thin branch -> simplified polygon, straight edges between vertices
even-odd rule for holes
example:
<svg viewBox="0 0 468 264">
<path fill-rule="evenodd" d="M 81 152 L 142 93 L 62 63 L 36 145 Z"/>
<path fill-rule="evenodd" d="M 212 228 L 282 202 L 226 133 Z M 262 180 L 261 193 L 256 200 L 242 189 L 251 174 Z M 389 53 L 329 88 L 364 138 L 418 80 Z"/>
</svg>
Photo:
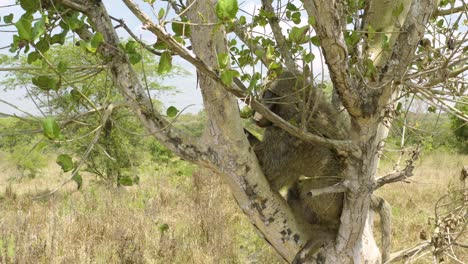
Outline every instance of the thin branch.
<svg viewBox="0 0 468 264">
<path fill-rule="evenodd" d="M 126 24 L 123 19 L 118 19 L 112 16 L 110 16 L 111 19 L 119 23 L 119 27 L 120 26 L 126 30 L 128 34 L 144 48 L 150 52 L 155 55 L 160 56 L 162 55 L 162 52 L 158 51 L 149 45 L 145 43 L 133 33 L 133 32 Z"/>
<path fill-rule="evenodd" d="M 154 24 L 148 16 L 144 13 L 139 8 L 132 0 L 123 0 L 127 6 L 144 25 L 144 28 L 150 31 L 167 44 L 173 51 L 192 64 L 202 73 L 212 79 L 226 90 L 239 98 L 251 106 L 256 111 L 261 114 L 273 123 L 290 134 L 299 138 L 307 142 L 315 143 L 327 147 L 349 152 L 356 150 L 356 146 L 349 140 L 337 140 L 324 138 L 302 130 L 286 121 L 274 113 L 258 101 L 248 96 L 245 92 L 248 89 L 239 81 L 235 81 L 236 86 L 226 85 L 221 79 L 218 72 L 215 71 L 209 67 L 199 58 L 183 46 L 178 43 L 164 28 L 159 25 Z"/>
<path fill-rule="evenodd" d="M 313 197 L 322 195 L 327 194 L 343 193 L 347 191 L 348 189 L 348 185 L 349 185 L 345 180 L 344 182 L 340 182 L 334 185 L 318 189 L 313 189 L 308 192 L 307 195 Z"/>
<path fill-rule="evenodd" d="M 450 9 L 436 10 L 438 11 L 434 12 L 433 17 L 444 16 L 450 15 L 461 12 L 465 11 L 468 8 L 464 5 L 461 6 L 457 7 L 455 7 Z"/>
<path fill-rule="evenodd" d="M 0 67 L 0 72 L 22 71 L 40 71 L 44 69 L 41 67 L 30 67 L 26 66 L 28 67 Z M 70 66 L 65 69 L 73 70 L 77 70 L 94 69 L 102 69 L 106 68 L 106 66 L 100 65 L 94 65 L 90 66 Z"/>
<path fill-rule="evenodd" d="M 414 164 L 414 163 L 419 157 L 420 152 L 419 148 L 416 148 L 413 152 L 411 156 L 406 162 L 406 167 L 401 171 L 391 172 L 393 173 L 388 174 L 377 179 L 376 182 L 375 189 L 377 189 L 387 184 L 402 181 L 412 176 L 413 176 Z"/>
<path fill-rule="evenodd" d="M 67 6 L 77 11 L 85 13 L 86 12 L 88 7 L 83 4 L 73 0 L 61 0 L 62 3 Z"/>
<path fill-rule="evenodd" d="M 99 139 L 103 128 L 105 127 L 105 124 L 112 113 L 114 106 L 115 105 L 111 104 L 107 106 L 105 111 L 102 117 L 99 127 L 96 131 L 95 136 L 88 146 L 87 150 L 85 152 L 81 158 L 80 161 L 73 170 L 70 176 L 61 184 L 53 190 L 45 194 L 40 195 L 32 198 L 34 200 L 40 199 L 51 195 L 57 192 L 58 191 L 65 185 L 69 182 L 78 174 L 79 170 L 83 164 L 84 164 L 88 157 L 91 152 L 91 151 Z"/>
<path fill-rule="evenodd" d="M 403 259 L 407 259 L 412 257 L 420 253 L 428 250 L 432 247 L 432 243 L 429 241 L 425 241 L 414 247 L 396 252 L 391 254 L 390 258 L 387 262 L 383 263 L 386 264 L 399 261 Z"/>
<path fill-rule="evenodd" d="M 233 23 L 233 27 L 232 29 L 233 31 L 241 41 L 245 43 L 250 50 L 255 51 L 264 51 L 265 48 L 259 45 L 254 44 L 253 41 L 253 35 L 244 28 L 237 22 L 237 21 Z M 266 66 L 267 66 L 272 62 L 271 60 L 267 58 L 266 53 L 267 52 L 262 52 L 263 54 L 261 58 L 262 63 Z"/>
<path fill-rule="evenodd" d="M 282 56 L 289 71 L 294 72 L 298 72 L 298 67 L 294 60 L 289 48 L 288 48 L 286 39 L 282 32 L 281 26 L 279 24 L 279 19 L 274 10 L 272 6 L 272 0 L 262 0 L 263 8 L 268 12 L 274 15 L 268 16 L 268 20 L 277 43 L 277 45 Z"/>
</svg>

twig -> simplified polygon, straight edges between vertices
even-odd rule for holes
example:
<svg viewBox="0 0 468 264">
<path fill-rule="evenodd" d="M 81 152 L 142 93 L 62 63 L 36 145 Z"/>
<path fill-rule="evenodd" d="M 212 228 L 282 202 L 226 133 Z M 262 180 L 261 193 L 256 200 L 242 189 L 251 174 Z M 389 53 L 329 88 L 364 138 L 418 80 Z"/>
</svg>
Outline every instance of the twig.
<svg viewBox="0 0 468 264">
<path fill-rule="evenodd" d="M 101 122 L 95 136 L 88 146 L 87 150 L 86 150 L 77 166 L 73 169 L 72 174 L 61 184 L 53 190 L 45 194 L 37 196 L 32 198 L 34 200 L 40 199 L 51 195 L 55 193 L 60 190 L 60 189 L 74 178 L 77 174 L 82 165 L 84 164 L 95 144 L 96 144 L 100 137 L 102 130 L 104 127 L 114 108 L 114 104 L 109 104 L 103 114 Z"/>
<path fill-rule="evenodd" d="M 393 173 L 388 174 L 377 179 L 376 182 L 375 189 L 377 189 L 381 187 L 386 184 L 402 181 L 409 177 L 413 176 L 414 164 L 414 162 L 419 158 L 420 150 L 418 146 L 413 152 L 411 156 L 406 162 L 407 163 L 405 168 L 401 171 L 391 172 Z"/>
</svg>

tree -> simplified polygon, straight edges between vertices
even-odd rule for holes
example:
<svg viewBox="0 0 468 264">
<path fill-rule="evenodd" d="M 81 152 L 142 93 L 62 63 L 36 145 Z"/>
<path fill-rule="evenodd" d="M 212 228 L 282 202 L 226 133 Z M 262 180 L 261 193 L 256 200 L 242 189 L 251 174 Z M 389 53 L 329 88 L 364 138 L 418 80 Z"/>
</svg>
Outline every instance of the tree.
<svg viewBox="0 0 468 264">
<path fill-rule="evenodd" d="M 459 150 L 465 153 L 468 153 L 468 127 L 467 122 L 462 119 L 457 117 L 458 116 L 451 116 L 451 124 L 456 138 L 459 142 Z M 468 106 L 466 98 L 457 105 L 460 110 L 461 111 L 466 114 L 468 113 Z"/>
<path fill-rule="evenodd" d="M 404 169 L 381 177 L 376 175 L 379 158 L 392 118 L 398 111 L 397 98 L 414 93 L 431 104 L 454 114 L 466 121 L 467 117 L 448 102 L 466 93 L 463 77 L 466 70 L 466 36 L 458 32 L 459 22 L 466 18 L 466 7 L 451 1 L 332 1 L 310 0 L 273 5 L 272 1 L 264 0 L 261 8 L 251 21 L 237 14 L 239 9 L 237 0 L 168 1 L 167 8 L 155 9 L 155 0 L 144 0 L 153 10 L 157 20 L 153 20 L 132 0 L 122 0 L 130 11 L 158 41 L 153 45 L 145 44 L 125 25 L 125 19 L 111 18 L 101 0 L 20 0 L 20 5 L 26 12 L 15 24 L 18 31 L 11 48 L 12 52 L 26 51 L 41 60 L 49 45 L 59 44 L 62 36 L 72 32 L 81 38 L 78 46 L 99 53 L 115 84 L 127 105 L 138 117 L 151 135 L 182 158 L 209 168 L 226 179 L 239 206 L 264 237 L 288 263 L 379 263 L 381 258 L 372 233 L 371 200 L 376 189 L 411 176 L 415 154 Z M 271 187 L 266 170 L 259 161 L 245 133 L 236 97 L 245 102 L 275 126 L 303 143 L 319 148 L 341 162 L 337 176 L 341 179 L 338 184 L 310 192 L 343 195 L 338 229 L 327 229 L 325 224 L 312 224 L 301 219 L 279 193 Z M 190 136 L 173 127 L 164 115 L 154 110 L 151 101 L 133 68 L 134 53 L 121 44 L 114 27 L 123 27 L 143 47 L 159 57 L 158 73 L 165 73 L 172 67 L 172 56 L 179 56 L 196 67 L 207 117 L 207 129 L 201 138 Z M 262 79 L 274 82 L 285 72 L 292 73 L 302 86 L 297 90 L 303 92 L 298 104 L 298 117 L 287 121 L 259 100 L 269 84 L 262 84 Z M 317 95 L 322 82 L 314 72 L 314 46 L 319 47 L 333 84 L 333 101 Z M 336 137 L 330 137 L 331 123 L 323 122 L 320 127 L 311 126 L 308 120 L 323 116 L 323 120 L 335 120 L 330 112 L 345 115 L 337 125 L 346 129 Z M 270 26 L 272 34 L 255 34 L 255 28 Z M 320 168 L 311 163 L 311 175 L 323 175 Z M 104 124 L 111 108 L 101 109 Z M 267 74 L 261 74 L 262 64 L 268 69 Z M 57 84 L 46 79 L 45 86 Z M 171 107 L 167 115 L 178 111 Z M 286 37 L 281 27 L 288 27 Z M 318 154 L 317 161 L 326 159 Z M 228 40 L 233 33 L 238 38 Z M 286 145 L 288 151 L 296 146 Z M 39 10 L 41 15 L 32 20 Z"/>
</svg>

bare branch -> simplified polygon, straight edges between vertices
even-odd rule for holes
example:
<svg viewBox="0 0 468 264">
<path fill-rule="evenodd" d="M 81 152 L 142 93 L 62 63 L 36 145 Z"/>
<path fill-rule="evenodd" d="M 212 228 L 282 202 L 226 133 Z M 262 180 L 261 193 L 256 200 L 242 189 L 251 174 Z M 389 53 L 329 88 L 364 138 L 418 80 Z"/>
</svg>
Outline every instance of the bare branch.
<svg viewBox="0 0 468 264">
<path fill-rule="evenodd" d="M 414 164 L 415 161 L 419 158 L 420 150 L 419 148 L 416 148 L 413 152 L 411 156 L 406 162 L 406 167 L 401 171 L 396 171 L 381 177 L 376 180 L 376 184 L 374 189 L 377 189 L 381 187 L 386 184 L 392 183 L 405 180 L 409 177 L 413 176 Z"/>
<path fill-rule="evenodd" d="M 331 186 L 325 187 L 323 188 L 310 190 L 308 193 L 309 196 L 313 197 L 326 194 L 343 193 L 347 191 L 348 189 L 348 183 L 345 181 L 343 181 Z"/>
<path fill-rule="evenodd" d="M 418 245 L 409 249 L 402 250 L 391 254 L 390 258 L 385 264 L 399 261 L 403 259 L 407 259 L 419 254 L 428 250 L 432 247 L 432 243 L 429 241 L 424 241 Z"/>
<path fill-rule="evenodd" d="M 467 8 L 465 5 L 461 5 L 463 6 L 460 6 L 448 9 L 441 9 L 434 12 L 433 17 L 444 16 L 451 15 L 453 14 L 462 12 L 467 10 Z"/>
<path fill-rule="evenodd" d="M 67 6 L 73 9 L 74 10 L 81 12 L 86 12 L 88 6 L 87 6 L 80 2 L 82 1 L 68 0 L 61 0 L 62 3 Z"/>
</svg>

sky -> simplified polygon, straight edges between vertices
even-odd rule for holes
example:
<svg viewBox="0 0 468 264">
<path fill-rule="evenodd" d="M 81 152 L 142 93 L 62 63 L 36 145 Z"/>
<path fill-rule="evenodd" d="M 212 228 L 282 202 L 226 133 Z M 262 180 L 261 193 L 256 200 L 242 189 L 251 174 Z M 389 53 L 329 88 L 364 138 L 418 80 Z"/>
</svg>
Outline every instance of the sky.
<svg viewBox="0 0 468 264">
<path fill-rule="evenodd" d="M 162 85 L 172 85 L 178 88 L 178 93 L 164 94 L 158 98 L 167 107 L 173 105 L 180 109 L 182 109 L 189 105 L 192 105 L 185 112 L 198 113 L 203 107 L 202 99 L 199 89 L 197 89 L 196 74 L 195 68 L 190 64 L 175 56 L 173 63 L 182 67 L 191 73 L 191 75 L 185 76 L 178 76 L 174 78 L 168 78 L 163 81 Z M 140 37 L 148 43 L 154 43 L 156 39 L 154 35 L 142 29 L 141 24 L 120 0 L 103 0 L 104 3 L 110 15 L 117 18 L 123 18 L 128 26 Z M 25 111 L 37 114 L 38 112 L 33 103 L 29 100 L 25 100 L 26 92 L 20 88 L 14 91 L 6 92 L 0 86 L 0 98 L 21 106 Z M 259 0 L 249 0 L 251 1 L 240 2 L 240 9 L 238 15 L 245 15 L 250 22 L 250 15 L 257 11 L 261 4 Z M 145 12 L 154 18 L 156 13 L 161 7 L 165 8 L 167 3 L 162 1 L 156 1 L 154 13 L 149 6 L 141 1 L 136 1 Z M 11 42 L 13 33 L 7 32 L 2 32 L 2 30 L 14 30 L 14 27 L 6 28 L 0 26 L 0 47 L 8 46 Z M 2 17 L 11 13 L 15 15 L 14 23 L 18 19 L 23 10 L 18 6 L 12 6 L 14 7 L 0 8 L 0 16 Z M 0 102 L 0 112 L 7 113 L 17 113 L 16 110 Z M 319 59 L 314 60 L 314 73 L 319 74 L 323 68 Z M 265 28 L 258 27 L 253 30 L 267 34 L 272 31 L 271 30 L 268 26 Z M 16 0 L 0 0 L 0 6 L 14 4 Z M 125 39 L 129 35 L 122 29 L 118 29 L 118 34 Z M 291 27 L 281 22 L 283 33 L 287 35 L 287 29 Z M 318 49 L 314 47 L 313 49 L 317 59 L 319 58 Z M 8 49 L 0 49 L 0 53 L 8 53 Z M 303 19 L 302 23 L 294 26 L 303 26 L 307 22 Z M 0 78 L 3 76 L 0 71 Z"/>
<path fill-rule="evenodd" d="M 180 66 L 192 74 L 185 76 L 178 76 L 174 78 L 168 78 L 163 81 L 162 85 L 171 85 L 177 87 L 178 93 L 166 93 L 157 98 L 162 101 L 166 107 L 175 106 L 180 110 L 190 105 L 184 112 L 196 113 L 203 109 L 203 105 L 201 95 L 199 90 L 196 86 L 196 80 L 195 67 L 179 58 L 174 58 L 173 63 Z M 155 37 L 150 33 L 141 29 L 141 23 L 135 18 L 121 1 L 111 0 L 104 0 L 104 3 L 108 9 L 109 14 L 117 18 L 124 18 L 127 24 L 137 34 L 150 43 L 155 41 Z M 35 114 L 39 113 L 32 101 L 25 99 L 26 95 L 26 91 L 20 87 L 16 90 L 7 92 L 3 91 L 3 87 L 0 87 L 0 99 L 10 102 L 21 107 L 21 109 L 29 113 Z M 13 33 L 7 32 L 2 32 L 2 30 L 14 30 L 14 27 L 5 28 L 0 26 L 0 47 L 8 46 L 12 40 Z M 0 17 L 13 13 L 15 22 L 22 12 L 22 9 L 18 6 L 4 8 L 0 8 Z M 0 102 L 0 112 L 11 114 L 15 113 L 19 115 L 19 111 L 7 105 Z M 0 6 L 14 4 L 15 0 L 0 0 Z M 128 36 L 123 30 L 118 30 L 119 35 L 125 38 Z M 0 54 L 10 54 L 7 49 L 1 49 Z M 149 8 L 145 10 L 150 14 Z M 0 78 L 2 78 L 2 74 L 0 71 Z"/>
</svg>

